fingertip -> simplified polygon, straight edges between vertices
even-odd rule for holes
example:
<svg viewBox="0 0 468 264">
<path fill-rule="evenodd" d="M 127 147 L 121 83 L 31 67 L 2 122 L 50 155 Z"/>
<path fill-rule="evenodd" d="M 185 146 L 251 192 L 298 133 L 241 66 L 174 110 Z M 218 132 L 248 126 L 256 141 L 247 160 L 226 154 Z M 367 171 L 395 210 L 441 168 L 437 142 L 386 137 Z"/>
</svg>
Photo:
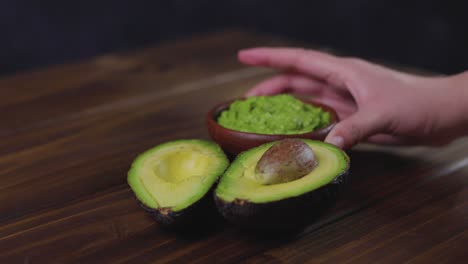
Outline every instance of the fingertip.
<svg viewBox="0 0 468 264">
<path fill-rule="evenodd" d="M 345 150 L 353 146 L 353 140 L 348 132 L 345 128 L 347 126 L 346 122 L 350 120 L 348 119 L 345 120 L 340 122 L 334 126 L 327 136 L 324 141 L 327 143 L 334 145 L 339 148 L 343 150 Z"/>
<path fill-rule="evenodd" d="M 250 49 L 241 49 L 243 50 L 239 50 L 237 53 L 237 56 L 239 60 L 242 60 L 246 55 L 246 54 L 248 55 Z"/>
<path fill-rule="evenodd" d="M 261 63 L 263 58 L 264 58 L 263 53 L 264 48 L 250 48 L 248 49 L 243 49 L 239 51 L 238 52 L 237 57 L 238 55 L 238 60 L 244 63 L 249 64 L 257 64 Z"/>
<path fill-rule="evenodd" d="M 325 140 L 325 142 L 336 146 L 341 149 L 344 149 L 345 145 L 344 138 L 340 136 L 333 135 L 328 137 Z"/>
</svg>

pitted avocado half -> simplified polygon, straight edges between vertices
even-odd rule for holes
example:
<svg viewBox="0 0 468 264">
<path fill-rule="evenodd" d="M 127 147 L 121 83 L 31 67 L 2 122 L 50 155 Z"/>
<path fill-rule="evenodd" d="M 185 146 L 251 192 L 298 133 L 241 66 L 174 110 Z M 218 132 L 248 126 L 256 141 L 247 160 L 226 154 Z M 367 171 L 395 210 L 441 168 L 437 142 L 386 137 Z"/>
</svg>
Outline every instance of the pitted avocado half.
<svg viewBox="0 0 468 264">
<path fill-rule="evenodd" d="M 205 209 L 215 210 L 209 206 L 212 201 L 212 196 L 207 194 L 228 166 L 229 162 L 221 148 L 213 142 L 193 139 L 195 140 L 178 140 L 164 143 L 146 151 L 135 159 L 128 174 L 127 181 L 143 208 L 149 213 L 160 223 L 168 227 L 188 226 L 204 217 Z"/>
<path fill-rule="evenodd" d="M 268 143 L 241 153 L 233 162 L 223 175 L 215 191 L 215 199 L 219 210 L 223 216 L 232 222 L 241 226 L 258 230 L 285 230 L 300 225 L 325 209 L 334 202 L 339 185 L 344 182 L 349 169 L 349 158 L 346 153 L 334 146 L 323 142 L 302 139 L 314 152 L 316 163 L 315 167 L 307 174 L 298 179 L 288 182 L 267 185 L 258 181 L 255 171 L 256 166 L 262 156 L 275 143 Z"/>
</svg>

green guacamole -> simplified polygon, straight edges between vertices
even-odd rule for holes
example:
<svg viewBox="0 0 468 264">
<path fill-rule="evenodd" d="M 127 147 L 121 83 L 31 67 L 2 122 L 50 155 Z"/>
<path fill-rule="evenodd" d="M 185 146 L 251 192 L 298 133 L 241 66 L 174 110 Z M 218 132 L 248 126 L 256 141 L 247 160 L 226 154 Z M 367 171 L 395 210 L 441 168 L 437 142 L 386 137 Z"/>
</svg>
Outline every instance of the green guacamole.
<svg viewBox="0 0 468 264">
<path fill-rule="evenodd" d="M 270 134 L 300 134 L 313 131 L 320 128 L 327 126 L 330 122 L 331 117 L 329 113 L 318 107 L 306 104 L 290 95 L 286 94 L 271 96 L 262 96 L 252 97 L 242 100 L 237 100 L 230 105 L 230 107 L 222 112 L 217 121 L 222 126 L 234 130 L 253 133 Z"/>
</svg>

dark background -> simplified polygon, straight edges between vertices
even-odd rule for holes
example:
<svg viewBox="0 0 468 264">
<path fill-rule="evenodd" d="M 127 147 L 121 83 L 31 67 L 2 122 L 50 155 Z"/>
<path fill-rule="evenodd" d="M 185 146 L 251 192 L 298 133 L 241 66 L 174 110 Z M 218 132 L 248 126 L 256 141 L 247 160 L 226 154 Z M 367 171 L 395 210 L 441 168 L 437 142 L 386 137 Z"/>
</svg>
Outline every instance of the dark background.
<svg viewBox="0 0 468 264">
<path fill-rule="evenodd" d="M 304 0 L 282 1 L 255 0 L 235 1 L 212 1 L 208 0 L 190 1 L 175 0 L 171 1 L 148 1 L 98 0 L 90 1 L 36 0 L 1 0 L 0 5 L 0 75 L 8 74 L 48 65 L 73 61 L 108 52 L 131 50 L 199 32 L 221 31 L 226 28 L 235 28 L 287 37 L 313 44 L 333 48 L 349 55 L 388 61 L 446 73 L 455 73 L 468 69 L 468 1 L 440 1 L 336 0 L 308 1 Z"/>
</svg>

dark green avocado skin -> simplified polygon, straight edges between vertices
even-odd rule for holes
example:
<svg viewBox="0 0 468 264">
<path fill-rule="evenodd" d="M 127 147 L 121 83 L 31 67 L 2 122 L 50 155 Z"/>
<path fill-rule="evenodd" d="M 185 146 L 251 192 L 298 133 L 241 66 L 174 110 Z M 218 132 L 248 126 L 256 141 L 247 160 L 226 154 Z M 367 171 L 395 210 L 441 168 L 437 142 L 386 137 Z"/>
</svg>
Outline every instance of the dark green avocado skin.
<svg viewBox="0 0 468 264">
<path fill-rule="evenodd" d="M 318 189 L 299 196 L 268 203 L 253 203 L 246 200 L 235 200 L 231 202 L 226 202 L 215 195 L 215 203 L 220 213 L 230 222 L 242 228 L 259 233 L 276 233 L 281 234 L 289 232 L 299 231 L 316 218 L 322 214 L 334 204 L 338 195 L 348 179 L 349 172 L 349 168 L 341 174 L 336 177 L 334 181 Z"/>
<path fill-rule="evenodd" d="M 178 230 L 196 233 L 197 232 L 201 232 L 210 228 L 215 224 L 219 223 L 221 218 L 219 214 L 216 211 L 216 207 L 211 194 L 214 188 L 207 192 L 204 197 L 183 210 L 177 211 L 173 211 L 169 208 L 159 208 L 155 209 L 147 206 L 137 199 L 140 206 L 157 222 L 165 229 L 174 230 Z"/>
</svg>

